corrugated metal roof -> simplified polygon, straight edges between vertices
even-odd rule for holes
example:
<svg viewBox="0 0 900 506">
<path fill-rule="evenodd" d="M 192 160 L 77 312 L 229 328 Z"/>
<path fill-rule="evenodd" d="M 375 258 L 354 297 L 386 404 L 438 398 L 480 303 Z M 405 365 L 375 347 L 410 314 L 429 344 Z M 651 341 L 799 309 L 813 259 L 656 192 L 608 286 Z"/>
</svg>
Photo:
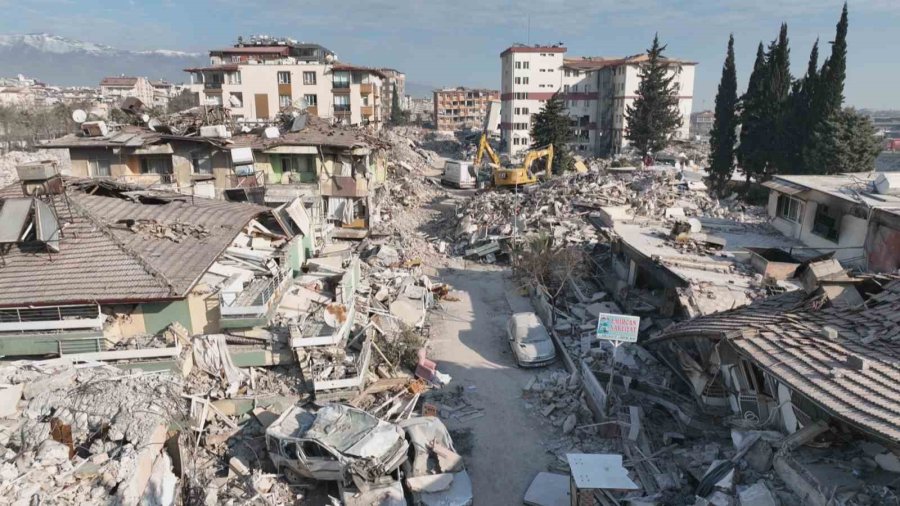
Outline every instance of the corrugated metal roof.
<svg viewBox="0 0 900 506">
<path fill-rule="evenodd" d="M 104 196 L 101 191 L 88 195 L 96 182 L 85 182 L 81 190 L 70 181 L 68 192 L 71 210 L 60 196 L 55 197 L 55 206 L 64 224 L 59 253 L 50 254 L 40 245 L 14 245 L 4 256 L 5 264 L 0 264 L 0 306 L 41 305 L 94 301 L 101 302 L 162 300 L 184 297 L 207 269 L 251 219 L 269 209 L 255 205 L 187 197 L 169 192 L 155 192 L 168 203 L 150 204 L 116 196 Z M 176 242 L 170 239 L 137 232 L 117 223 L 121 220 L 151 220 L 168 225 L 179 223 L 204 227 L 209 233 L 200 239 L 189 235 Z M 21 197 L 21 187 L 14 185 L 0 190 L 0 198 Z"/>
<path fill-rule="evenodd" d="M 819 298 L 809 298 L 802 292 L 792 292 L 741 308 L 698 318 L 671 327 L 651 342 L 675 338 L 704 337 L 726 339 L 744 356 L 837 418 L 863 431 L 900 443 L 900 343 L 900 280 L 895 279 L 885 284 L 881 292 L 869 297 L 865 305 L 858 308 L 822 307 Z M 854 368 L 846 365 L 851 356 L 867 361 L 867 368 Z M 822 331 L 827 326 L 837 331 L 838 337 L 832 340 Z"/>
</svg>

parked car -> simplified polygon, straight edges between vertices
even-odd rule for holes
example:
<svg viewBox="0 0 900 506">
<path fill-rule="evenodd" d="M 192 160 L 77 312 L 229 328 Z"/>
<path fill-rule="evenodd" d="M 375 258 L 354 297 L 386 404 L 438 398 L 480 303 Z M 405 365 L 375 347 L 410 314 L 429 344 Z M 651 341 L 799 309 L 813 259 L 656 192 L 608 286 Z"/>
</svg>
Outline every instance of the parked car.
<svg viewBox="0 0 900 506">
<path fill-rule="evenodd" d="M 507 325 L 507 337 L 517 363 L 520 367 L 536 367 L 545 366 L 553 362 L 556 357 L 556 351 L 552 340 L 548 332 L 535 313 L 531 312 L 514 313 L 509 319 Z"/>
<path fill-rule="evenodd" d="M 266 443 L 269 454 L 277 470 L 291 481 L 299 481 L 305 478 L 327 481 L 336 481 L 343 485 L 355 484 L 364 488 L 367 484 L 385 481 L 406 461 L 409 447 L 403 430 L 396 425 L 383 421 L 364 411 L 343 404 L 327 404 L 319 408 L 294 406 L 284 412 L 266 431 Z"/>
<path fill-rule="evenodd" d="M 403 429 L 409 442 L 409 459 L 401 466 L 407 487 L 413 506 L 471 506 L 473 502 L 472 484 L 461 457 L 457 454 L 448 431 L 439 418 L 423 416 L 400 421 L 399 424 Z"/>
</svg>

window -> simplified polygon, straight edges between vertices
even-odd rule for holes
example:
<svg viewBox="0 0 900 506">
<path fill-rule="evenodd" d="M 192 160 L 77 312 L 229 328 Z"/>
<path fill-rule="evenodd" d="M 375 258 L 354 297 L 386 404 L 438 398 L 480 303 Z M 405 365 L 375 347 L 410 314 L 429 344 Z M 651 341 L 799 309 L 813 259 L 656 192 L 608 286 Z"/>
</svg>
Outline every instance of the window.
<svg viewBox="0 0 900 506">
<path fill-rule="evenodd" d="M 515 68 L 517 69 L 521 69 L 522 67 L 522 62 L 515 62 Z"/>
<path fill-rule="evenodd" d="M 213 174 L 212 165 L 212 161 L 209 153 L 204 153 L 192 153 L 191 157 L 192 169 L 194 174 Z"/>
<path fill-rule="evenodd" d="M 521 109 L 519 108 L 514 108 L 514 114 L 516 115 L 520 114 Z"/>
<path fill-rule="evenodd" d="M 317 105 L 317 95 L 315 94 L 308 94 L 304 96 L 304 100 L 305 100 L 307 106 L 312 107 L 316 107 Z"/>
<path fill-rule="evenodd" d="M 292 106 L 292 99 L 290 95 L 279 95 L 279 107 L 283 108 Z"/>
<path fill-rule="evenodd" d="M 315 85 L 317 81 L 316 80 L 316 73 L 313 71 L 303 71 L 303 85 Z"/>
<path fill-rule="evenodd" d="M 792 222 L 799 223 L 801 206 L 800 201 L 784 194 L 779 194 L 777 202 L 777 211 L 776 215 L 779 217 Z"/>
<path fill-rule="evenodd" d="M 523 114 L 528 115 L 529 113 L 529 108 L 522 108 L 522 112 Z"/>
<path fill-rule="evenodd" d="M 334 95 L 334 106 L 335 112 L 350 112 L 350 101 L 349 96 L 345 95 Z"/>
<path fill-rule="evenodd" d="M 290 84 L 291 82 L 291 77 L 290 72 L 286 71 L 280 71 L 278 72 L 277 73 L 277 80 L 278 84 Z"/>
<path fill-rule="evenodd" d="M 822 204 L 817 204 L 812 231 L 815 234 L 834 242 L 838 242 L 840 221 L 841 217 L 839 213 Z"/>
<path fill-rule="evenodd" d="M 569 69 L 565 69 L 564 72 L 564 76 L 566 77 L 570 77 L 570 71 Z"/>
<path fill-rule="evenodd" d="M 523 69 L 529 69 L 529 63 L 530 62 L 527 61 L 523 62 Z"/>
<path fill-rule="evenodd" d="M 241 74 L 238 70 L 238 72 L 231 72 L 227 74 L 227 76 L 228 84 L 237 85 L 238 85 L 242 84 L 241 79 Z"/>
<path fill-rule="evenodd" d="M 523 83 L 521 84 L 529 84 L 529 79 L 530 78 L 526 77 L 521 78 L 523 79 Z"/>
<path fill-rule="evenodd" d="M 141 158 L 141 174 L 172 174 L 173 172 L 172 158 L 170 154 L 169 156 L 149 156 Z"/>
<path fill-rule="evenodd" d="M 230 94 L 229 103 L 232 105 L 230 106 L 239 108 L 243 107 L 243 96 L 241 92 L 233 92 Z"/>
<path fill-rule="evenodd" d="M 527 93 L 521 92 L 516 92 L 514 98 L 519 100 L 523 100 L 527 99 Z"/>
<path fill-rule="evenodd" d="M 538 71 L 542 72 L 546 72 L 546 69 L 541 69 Z"/>
<path fill-rule="evenodd" d="M 111 177 L 111 167 L 109 159 L 92 159 L 88 161 L 89 171 L 89 177 Z"/>
<path fill-rule="evenodd" d="M 570 89 L 570 85 L 567 84 L 563 86 L 563 91 L 566 93 L 568 93 Z"/>
<path fill-rule="evenodd" d="M 520 77 L 515 77 L 515 84 L 522 84 L 522 78 Z"/>
<path fill-rule="evenodd" d="M 350 84 L 350 73 L 345 71 L 336 71 L 333 75 L 333 88 L 349 88 Z"/>
<path fill-rule="evenodd" d="M 315 458 L 333 460 L 337 459 L 329 452 L 322 447 L 318 443 L 311 441 L 302 441 L 302 448 L 304 455 L 308 458 Z"/>
</svg>

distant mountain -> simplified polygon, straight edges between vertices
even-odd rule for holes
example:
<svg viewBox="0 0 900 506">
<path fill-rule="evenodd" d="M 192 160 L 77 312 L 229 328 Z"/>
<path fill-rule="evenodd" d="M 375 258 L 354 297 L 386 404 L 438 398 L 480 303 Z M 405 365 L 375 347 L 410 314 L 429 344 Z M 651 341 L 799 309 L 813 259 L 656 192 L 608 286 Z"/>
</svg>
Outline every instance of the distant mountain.
<svg viewBox="0 0 900 506">
<path fill-rule="evenodd" d="M 0 35 L 0 72 L 4 78 L 22 74 L 50 85 L 71 86 L 85 85 L 97 87 L 102 77 L 119 75 L 144 76 L 154 79 L 164 79 L 176 83 L 186 81 L 187 77 L 184 68 L 208 64 L 208 57 L 203 54 L 162 49 L 146 51 L 134 51 L 118 49 L 110 46 L 72 39 L 45 33 Z"/>
<path fill-rule="evenodd" d="M 425 84 L 410 82 L 406 82 L 405 89 L 406 94 L 414 98 L 433 98 L 433 91 L 438 88 L 435 86 Z"/>
</svg>

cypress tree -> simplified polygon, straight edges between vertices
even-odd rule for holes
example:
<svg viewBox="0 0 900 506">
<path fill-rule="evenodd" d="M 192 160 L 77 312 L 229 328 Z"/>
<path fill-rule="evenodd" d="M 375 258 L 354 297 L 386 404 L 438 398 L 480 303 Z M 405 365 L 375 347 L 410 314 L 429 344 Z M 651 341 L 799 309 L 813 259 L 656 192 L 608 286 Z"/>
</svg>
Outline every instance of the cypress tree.
<svg viewBox="0 0 900 506">
<path fill-rule="evenodd" d="M 748 184 L 751 179 L 756 177 L 764 172 L 766 160 L 765 155 L 765 146 L 764 103 L 766 99 L 765 92 L 768 70 L 762 42 L 758 46 L 756 58 L 752 72 L 750 76 L 747 89 L 741 100 L 741 122 L 740 143 L 737 150 L 737 155 L 741 171 L 744 175 Z"/>
<path fill-rule="evenodd" d="M 541 110 L 533 116 L 531 132 L 532 142 L 531 148 L 535 149 L 550 145 L 554 146 L 554 172 L 558 174 L 570 169 L 572 165 L 572 158 L 567 147 L 567 142 L 571 139 L 573 134 L 569 117 L 566 113 L 565 105 L 558 91 L 546 102 Z"/>
<path fill-rule="evenodd" d="M 836 26 L 836 32 L 835 39 L 832 44 L 831 56 L 825 61 L 822 71 L 822 99 L 825 110 L 829 112 L 839 112 L 843 103 L 843 92 L 846 73 L 848 15 L 847 3 L 843 7 L 841 16 Z"/>
<path fill-rule="evenodd" d="M 812 172 L 807 162 L 806 146 L 810 145 L 813 134 L 813 128 L 819 121 L 816 107 L 818 90 L 818 38 L 811 51 L 807 71 L 804 77 L 794 82 L 789 96 L 783 134 L 785 144 L 788 148 L 787 156 L 783 163 L 782 173 L 802 174 Z"/>
<path fill-rule="evenodd" d="M 789 114 L 788 101 L 790 94 L 792 82 L 792 77 L 790 73 L 790 53 L 787 32 L 787 25 L 782 23 L 778 38 L 771 44 L 767 59 L 769 84 L 768 95 L 766 102 L 768 112 L 766 116 L 767 132 L 766 148 L 767 157 L 765 170 L 761 176 L 761 180 L 767 180 L 773 175 L 788 169 L 791 152 L 797 148 L 791 145 L 786 127 L 789 122 Z"/>
<path fill-rule="evenodd" d="M 667 46 L 660 46 L 657 34 L 647 52 L 647 62 L 641 66 L 639 76 L 640 82 L 634 102 L 625 109 L 628 122 L 626 137 L 642 156 L 664 149 L 670 142 L 676 131 L 683 124 L 679 108 L 678 92 L 674 74 L 669 74 L 669 64 L 662 55 Z"/>
<path fill-rule="evenodd" d="M 393 124 L 398 125 L 402 123 L 403 117 L 402 111 L 399 104 L 399 97 L 397 91 L 397 87 L 396 84 L 393 88 L 393 91 L 391 105 L 391 117 L 390 119 Z"/>
<path fill-rule="evenodd" d="M 715 115 L 713 127 L 710 136 L 710 159 L 709 180 L 712 190 L 719 195 L 723 194 L 727 183 L 731 178 L 734 168 L 734 162 L 735 144 L 737 140 L 736 130 L 737 124 L 737 82 L 734 58 L 734 39 L 732 34 L 729 39 L 725 61 L 723 67 L 722 74 L 715 101 Z"/>
</svg>

